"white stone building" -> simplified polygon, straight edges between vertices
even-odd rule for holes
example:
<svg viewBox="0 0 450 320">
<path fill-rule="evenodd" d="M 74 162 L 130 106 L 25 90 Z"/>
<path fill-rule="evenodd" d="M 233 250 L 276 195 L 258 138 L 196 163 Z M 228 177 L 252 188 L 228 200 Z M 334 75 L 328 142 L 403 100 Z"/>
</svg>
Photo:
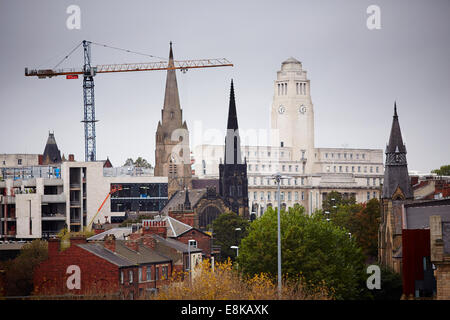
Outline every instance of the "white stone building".
<svg viewBox="0 0 450 320">
<path fill-rule="evenodd" d="M 271 178 L 272 174 L 279 172 L 290 179 L 283 180 L 281 187 L 281 200 L 288 208 L 298 203 L 304 206 L 308 213 L 321 208 L 322 201 L 328 192 L 337 191 L 347 196 L 354 196 L 359 203 L 378 196 L 384 173 L 382 149 L 326 148 L 316 148 L 314 142 L 314 108 L 310 93 L 310 81 L 298 60 L 290 58 L 283 62 L 274 84 L 274 93 L 271 111 L 271 124 L 270 141 L 267 145 L 241 146 L 241 153 L 248 163 L 249 208 L 259 217 L 269 205 L 276 206 L 276 186 Z M 217 178 L 219 163 L 223 162 L 224 149 L 223 145 L 199 145 L 194 148 L 194 161 L 193 168 L 196 176 L 200 178 Z"/>
</svg>

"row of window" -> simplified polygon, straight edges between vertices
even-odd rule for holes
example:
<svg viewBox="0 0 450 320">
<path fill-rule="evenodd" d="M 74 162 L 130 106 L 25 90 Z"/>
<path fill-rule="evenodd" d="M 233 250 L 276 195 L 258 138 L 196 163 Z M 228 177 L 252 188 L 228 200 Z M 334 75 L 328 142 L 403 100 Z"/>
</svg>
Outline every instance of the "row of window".
<svg viewBox="0 0 450 320">
<path fill-rule="evenodd" d="M 271 178 L 269 177 L 251 177 L 249 180 L 249 184 L 252 185 L 276 185 L 275 181 Z M 282 179 L 280 183 L 282 185 L 304 185 L 305 183 L 305 177 L 300 177 L 302 178 L 296 178 Z"/>
<path fill-rule="evenodd" d="M 306 83 L 304 82 L 296 82 L 296 94 L 299 95 L 305 95 L 307 94 Z M 287 95 L 288 89 L 288 84 L 286 83 L 278 83 L 278 95 Z"/>
<path fill-rule="evenodd" d="M 272 194 L 271 190 L 266 192 L 260 192 L 259 199 L 258 196 L 258 192 L 253 192 L 253 198 L 249 199 L 251 200 L 262 200 L 273 201 L 271 200 L 277 201 L 278 199 L 277 192 L 273 192 L 273 200 L 272 198 Z M 292 201 L 292 195 L 294 196 L 293 198 L 296 202 L 297 201 L 299 200 L 299 195 L 301 196 L 301 200 L 305 200 L 305 192 L 303 191 L 300 193 L 296 191 L 294 192 L 288 191 L 287 193 L 286 191 L 287 197 L 287 201 Z M 285 192 L 280 192 L 280 197 L 281 201 L 285 201 Z"/>
<path fill-rule="evenodd" d="M 147 266 L 145 267 L 145 271 L 144 273 L 143 267 L 139 267 L 138 272 L 138 281 L 141 282 L 148 281 L 152 281 L 168 279 L 168 266 L 156 266 L 155 271 L 155 276 L 153 279 L 152 274 L 152 270 L 151 266 Z M 133 283 L 133 270 L 129 270 L 128 273 L 128 279 L 125 280 L 125 276 L 124 271 L 120 271 L 120 282 L 122 285 L 126 281 L 129 283 Z"/>
<path fill-rule="evenodd" d="M 268 152 L 260 152 L 260 156 L 262 157 L 267 156 L 267 157 L 271 157 L 272 153 L 271 151 L 266 151 Z M 284 151 L 280 151 L 280 156 L 282 159 L 285 155 L 288 156 L 291 154 L 289 152 L 285 153 Z M 251 153 L 256 157 L 258 156 L 258 152 L 256 151 L 255 151 Z M 250 155 L 250 151 L 246 151 L 247 156 L 249 159 Z M 275 152 L 274 151 L 273 156 L 277 157 L 278 153 L 279 152 Z"/>
<path fill-rule="evenodd" d="M 352 172 L 350 173 L 354 173 L 356 172 L 361 173 L 363 168 L 363 172 L 366 173 L 368 172 L 368 168 L 367 166 L 361 167 L 363 166 L 343 166 L 339 165 L 341 166 L 333 166 L 333 172 L 338 172 L 342 173 L 345 170 L 346 173 Z M 374 167 L 371 166 L 369 168 L 369 172 L 372 173 L 374 173 L 374 168 L 375 168 L 375 173 L 379 173 L 380 171 L 379 167 L 378 166 Z M 331 168 L 332 167 L 328 166 L 326 168 L 326 172 L 330 172 Z"/>
<path fill-rule="evenodd" d="M 273 199 L 271 190 L 266 192 L 259 192 L 259 198 L 258 196 L 258 192 L 253 192 L 253 197 L 249 199 L 255 201 L 259 200 L 263 201 L 267 200 L 268 201 L 278 201 L 277 192 L 273 192 Z M 305 192 L 303 191 L 300 193 L 296 191 L 294 192 L 288 191 L 285 196 L 285 192 L 280 192 L 280 200 L 282 201 L 286 201 L 284 200 L 290 201 L 295 200 L 293 201 L 305 200 Z M 375 191 L 372 192 L 372 194 L 369 190 L 367 193 L 367 200 L 370 200 L 372 195 L 372 199 L 377 197 L 377 192 Z M 287 195 L 287 198 L 284 197 Z M 299 198 L 300 195 L 300 200 Z"/>
<path fill-rule="evenodd" d="M 271 172 L 272 168 L 272 164 L 265 165 L 267 164 L 254 164 L 256 165 L 249 164 L 248 167 L 248 171 L 254 171 L 259 172 L 259 168 L 262 171 L 266 171 Z M 281 171 L 284 172 L 299 172 L 299 165 L 282 165 L 281 167 Z M 305 170 L 306 163 L 302 163 L 302 174 L 303 172 L 304 174 Z M 275 168 L 278 169 L 278 167 Z"/>
<path fill-rule="evenodd" d="M 367 178 L 367 186 L 370 186 L 371 181 L 372 181 L 372 185 L 374 186 L 381 185 L 383 183 L 383 179 L 381 178 L 374 178 L 371 180 L 370 178 Z"/>
<path fill-rule="evenodd" d="M 343 159 L 348 159 L 353 160 L 353 154 L 351 153 L 342 153 Z M 355 159 L 359 161 L 360 157 L 364 160 L 366 159 L 366 155 L 363 153 L 360 155 L 361 154 L 356 153 L 355 155 Z M 327 159 L 331 158 L 335 158 L 335 153 L 325 153 L 325 158 Z M 336 153 L 336 157 L 339 159 L 341 159 L 341 153 Z"/>
</svg>

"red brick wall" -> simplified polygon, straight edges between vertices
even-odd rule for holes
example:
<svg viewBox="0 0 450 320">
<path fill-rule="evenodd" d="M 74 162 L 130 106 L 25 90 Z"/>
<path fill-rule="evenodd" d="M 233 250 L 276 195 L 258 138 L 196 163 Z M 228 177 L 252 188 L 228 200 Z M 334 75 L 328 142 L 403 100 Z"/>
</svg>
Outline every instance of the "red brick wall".
<svg viewBox="0 0 450 320">
<path fill-rule="evenodd" d="M 192 229 L 187 232 L 176 238 L 176 240 L 177 240 L 185 244 L 188 244 L 188 240 L 192 239 L 197 241 L 197 247 L 203 250 L 203 254 L 205 254 L 208 259 L 211 255 L 211 238 L 210 236 L 199 231 L 195 229 Z"/>
<path fill-rule="evenodd" d="M 107 293 L 117 293 L 119 290 L 119 271 L 117 266 L 79 247 L 72 240 L 70 247 L 64 251 L 58 252 L 56 247 L 57 243 L 49 241 L 49 258 L 41 263 L 34 271 L 34 290 L 35 294 L 43 295 L 48 294 L 94 294 L 102 292 Z M 75 265 L 79 266 L 81 274 L 81 289 L 76 289 L 68 290 L 66 282 L 70 274 L 65 273 L 70 265 Z"/>
<path fill-rule="evenodd" d="M 169 216 L 175 219 L 193 227 L 194 227 L 195 219 L 195 213 L 193 212 L 179 212 L 169 211 Z"/>
</svg>

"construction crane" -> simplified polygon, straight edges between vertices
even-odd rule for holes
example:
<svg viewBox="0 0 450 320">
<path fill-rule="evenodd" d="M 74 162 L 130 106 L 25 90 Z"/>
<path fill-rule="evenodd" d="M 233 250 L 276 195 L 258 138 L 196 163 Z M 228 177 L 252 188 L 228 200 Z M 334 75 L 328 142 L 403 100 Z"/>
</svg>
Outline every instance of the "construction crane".
<svg viewBox="0 0 450 320">
<path fill-rule="evenodd" d="M 91 226 L 94 220 L 100 212 L 102 208 L 106 202 L 109 197 L 113 194 L 117 192 L 122 190 L 122 186 L 120 185 L 112 185 L 110 191 L 98 209 L 96 213 L 92 218 L 86 228 L 88 230 L 92 229 L 91 228 Z"/>
<path fill-rule="evenodd" d="M 95 123 L 98 121 L 95 116 L 94 81 L 94 76 L 101 73 L 113 73 L 124 72 L 145 71 L 168 70 L 179 69 L 183 72 L 193 68 L 223 67 L 228 66 L 234 66 L 231 62 L 224 58 L 214 59 L 186 60 L 176 61 L 171 65 L 166 61 L 140 63 L 108 64 L 93 66 L 91 64 L 91 44 L 94 44 L 133 53 L 140 54 L 132 51 L 108 46 L 85 40 L 78 44 L 59 64 L 52 69 L 33 69 L 25 68 L 25 76 L 34 76 L 40 79 L 51 78 L 57 76 L 66 76 L 66 79 L 78 79 L 78 75 L 83 75 L 84 117 L 82 121 L 84 125 L 85 153 L 85 161 L 96 161 L 96 140 Z M 66 59 L 81 45 L 83 46 L 84 58 L 84 64 L 82 68 L 59 69 L 55 68 Z M 142 54 L 148 56 L 155 58 L 160 58 L 150 55 Z M 170 42 L 170 47 L 172 46 L 172 42 Z"/>
</svg>

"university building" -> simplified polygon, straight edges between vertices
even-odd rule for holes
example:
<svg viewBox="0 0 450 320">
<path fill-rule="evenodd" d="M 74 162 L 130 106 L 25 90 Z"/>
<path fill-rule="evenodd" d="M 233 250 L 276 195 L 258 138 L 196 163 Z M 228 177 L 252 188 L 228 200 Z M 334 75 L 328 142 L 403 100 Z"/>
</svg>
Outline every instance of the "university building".
<svg viewBox="0 0 450 320">
<path fill-rule="evenodd" d="M 282 180 L 280 197 L 284 206 L 291 207 L 297 203 L 303 205 L 309 213 L 321 208 L 322 201 L 330 191 L 338 191 L 346 197 L 354 196 L 359 203 L 380 196 L 380 187 L 383 181 L 383 154 L 381 149 L 331 148 L 316 148 L 314 140 L 314 109 L 310 92 L 311 83 L 300 61 L 290 58 L 283 62 L 274 83 L 274 92 L 271 113 L 271 140 L 269 145 L 242 145 L 240 152 L 247 164 L 248 178 L 248 202 L 253 214 L 260 216 L 267 207 L 275 204 L 277 187 L 271 176 L 278 172 L 287 178 Z M 219 164 L 223 162 L 224 145 L 199 145 L 194 148 L 194 174 L 201 179 L 213 179 L 219 177 Z"/>
</svg>

